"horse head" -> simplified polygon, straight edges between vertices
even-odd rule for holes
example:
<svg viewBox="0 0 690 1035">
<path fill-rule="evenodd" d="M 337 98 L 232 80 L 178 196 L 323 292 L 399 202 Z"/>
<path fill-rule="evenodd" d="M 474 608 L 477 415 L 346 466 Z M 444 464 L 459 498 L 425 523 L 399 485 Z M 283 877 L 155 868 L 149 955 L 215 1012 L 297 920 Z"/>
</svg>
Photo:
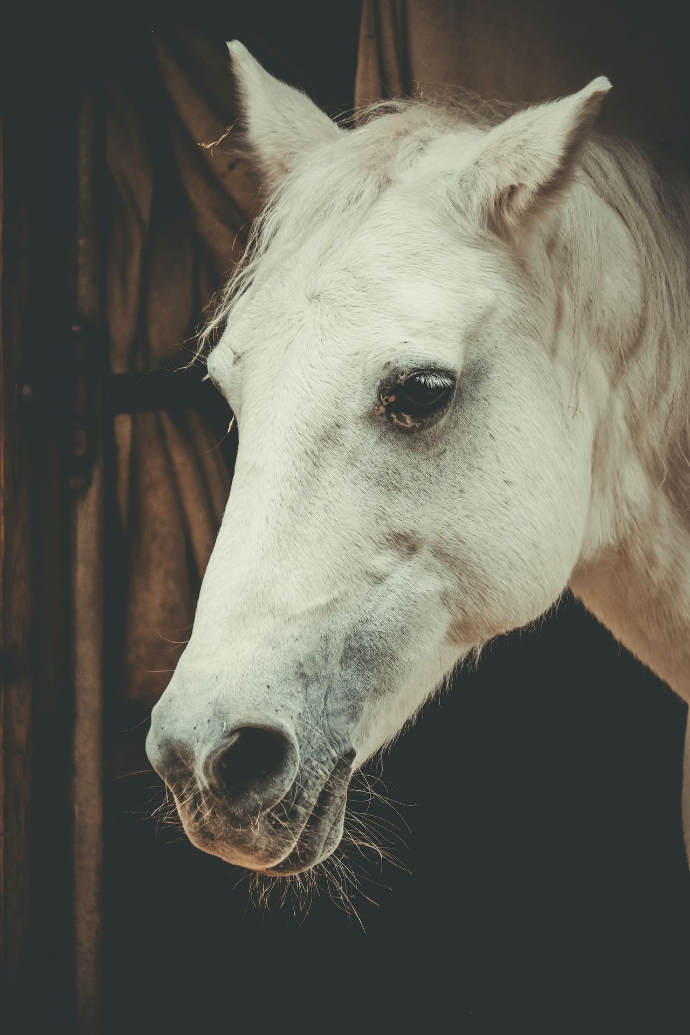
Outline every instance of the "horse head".
<svg viewBox="0 0 690 1035">
<path fill-rule="evenodd" d="M 573 96 L 517 112 L 495 127 L 472 125 L 448 110 L 417 103 L 390 105 L 353 129 L 341 129 L 301 93 L 269 76 L 239 43 L 229 44 L 245 122 L 245 138 L 271 194 L 246 261 L 221 301 L 207 369 L 239 421 L 239 450 L 230 498 L 201 589 L 193 633 L 168 687 L 154 711 L 147 746 L 152 764 L 173 791 L 188 836 L 200 848 L 233 863 L 274 876 L 298 873 L 325 859 L 341 841 L 350 774 L 401 730 L 461 659 L 493 637 L 536 619 L 558 599 L 589 540 L 593 420 L 588 412 L 574 413 L 571 368 L 559 338 L 574 326 L 550 269 L 548 228 L 576 176 L 579 154 L 610 83 L 600 78 Z"/>
</svg>

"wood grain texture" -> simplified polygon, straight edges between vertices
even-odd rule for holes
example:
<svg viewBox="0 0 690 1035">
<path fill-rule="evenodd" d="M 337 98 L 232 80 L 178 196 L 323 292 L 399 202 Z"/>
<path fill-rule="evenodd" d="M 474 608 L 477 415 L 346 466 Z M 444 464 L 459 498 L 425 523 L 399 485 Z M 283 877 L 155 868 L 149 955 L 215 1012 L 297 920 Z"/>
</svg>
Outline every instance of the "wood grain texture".
<svg viewBox="0 0 690 1035">
<path fill-rule="evenodd" d="M 96 183 L 98 161 L 97 92 L 87 89 L 81 99 L 78 130 L 76 287 L 73 329 L 76 355 L 75 441 L 72 447 L 79 457 L 84 449 L 91 460 L 89 475 L 69 478 L 73 491 L 72 507 L 73 565 L 72 573 L 74 680 L 73 775 L 72 792 L 74 832 L 73 836 L 75 967 L 77 1030 L 82 1035 L 99 1032 L 103 826 L 102 813 L 102 771 L 104 588 L 103 392 L 105 349 L 99 329 L 101 300 Z"/>
<path fill-rule="evenodd" d="M 3 613 L 2 728 L 4 825 L 2 842 L 4 975 L 3 1018 L 12 1030 L 41 1030 L 46 1013 L 74 1031 L 73 936 L 71 914 L 72 875 L 71 753 L 72 700 L 69 579 L 70 549 L 66 462 L 71 370 L 65 356 L 71 316 L 75 142 L 74 66 L 57 47 L 48 31 L 38 39 L 34 33 L 15 37 L 1 64 L 15 86 L 5 104 L 3 124 L 3 268 L 2 381 Z M 46 90 L 44 78 L 50 82 L 51 118 L 45 120 Z"/>
</svg>

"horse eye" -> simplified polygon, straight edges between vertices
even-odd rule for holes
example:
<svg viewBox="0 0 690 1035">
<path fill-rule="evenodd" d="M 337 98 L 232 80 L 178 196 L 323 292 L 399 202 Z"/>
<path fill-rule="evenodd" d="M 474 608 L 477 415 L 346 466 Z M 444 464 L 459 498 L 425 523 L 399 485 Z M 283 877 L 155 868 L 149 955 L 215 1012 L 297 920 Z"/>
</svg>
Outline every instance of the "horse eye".
<svg viewBox="0 0 690 1035">
<path fill-rule="evenodd" d="M 385 412 L 397 426 L 410 429 L 420 425 L 427 419 L 440 411 L 448 402 L 455 386 L 455 380 L 450 374 L 433 371 L 417 371 L 398 380 L 381 391 L 380 400 Z"/>
</svg>

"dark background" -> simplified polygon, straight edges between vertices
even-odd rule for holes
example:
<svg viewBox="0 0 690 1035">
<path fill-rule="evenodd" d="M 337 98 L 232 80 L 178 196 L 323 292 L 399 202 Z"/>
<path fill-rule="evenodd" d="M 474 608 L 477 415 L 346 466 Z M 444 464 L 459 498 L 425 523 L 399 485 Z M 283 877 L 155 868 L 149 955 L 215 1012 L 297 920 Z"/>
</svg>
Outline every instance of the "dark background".
<svg viewBox="0 0 690 1035">
<path fill-rule="evenodd" d="M 105 803 L 103 933 L 103 1032 L 227 1030 L 234 1026 L 262 1031 L 277 1023 L 312 1030 L 334 1026 L 519 1029 L 670 1032 L 688 1029 L 690 887 L 680 825 L 681 762 L 686 707 L 573 601 L 567 598 L 537 629 L 514 634 L 487 647 L 477 671 L 463 671 L 384 757 L 383 782 L 396 807 L 356 796 L 352 807 L 398 829 L 389 848 L 405 869 L 350 855 L 362 885 L 350 890 L 353 910 L 320 893 L 306 915 L 289 907 L 255 908 L 240 873 L 197 851 L 150 815 L 163 798 L 144 756 L 147 711 L 118 695 L 117 641 L 110 643 L 105 725 Z M 17 15 L 5 37 L 6 199 L 22 198 L 22 220 L 7 208 L 4 291 L 25 291 L 30 359 L 58 383 L 65 381 L 54 327 L 69 308 L 69 244 L 75 199 L 69 147 L 70 109 L 83 74 L 97 79 L 100 63 L 134 60 L 151 28 L 163 33 L 192 25 L 215 38 L 241 38 L 273 71 L 285 60 L 299 83 L 333 111 L 351 106 L 359 19 L 358 4 L 234 4 L 63 7 Z M 70 547 L 57 488 L 55 511 L 45 514 L 46 485 L 60 473 L 60 437 L 63 420 L 59 397 L 49 394 L 27 430 L 33 541 L 39 555 L 32 591 L 40 601 L 33 771 L 36 911 L 50 918 L 32 955 L 33 973 L 11 1031 L 69 1016 L 69 967 L 60 951 L 69 905 L 59 892 L 69 828 L 66 803 L 50 793 L 64 769 L 71 714 L 62 697 L 69 682 L 70 662 L 61 645 Z M 678 118 L 688 123 L 687 24 L 678 4 L 603 4 L 653 70 L 670 81 Z M 113 553 L 102 576 L 114 629 L 122 606 Z M 29 261 L 7 253 L 27 232 Z"/>
<path fill-rule="evenodd" d="M 683 1030 L 682 993 L 689 981 L 690 883 L 682 845 L 679 802 L 685 705 L 623 650 L 577 603 L 568 600 L 539 631 L 515 634 L 487 648 L 478 671 L 460 674 L 449 692 L 428 705 L 414 728 L 407 731 L 384 759 L 383 781 L 396 807 L 373 803 L 373 816 L 394 823 L 401 837 L 391 837 L 394 854 L 411 872 L 361 859 L 362 889 L 377 905 L 352 892 L 358 916 L 347 915 L 324 895 L 316 897 L 307 916 L 293 916 L 289 905 L 266 913 L 248 904 L 247 883 L 218 860 L 201 855 L 176 833 L 157 832 L 140 811 L 152 792 L 148 775 L 111 783 L 108 794 L 109 833 L 106 878 L 106 1000 L 122 1025 L 133 1001 L 161 1010 L 155 988 L 163 989 L 163 1015 L 174 1017 L 191 989 L 223 990 L 246 1010 L 245 993 L 272 1010 L 271 983 L 285 981 L 306 1009 L 333 1010 L 332 980 L 340 991 L 336 1003 L 353 994 L 385 1004 L 385 1016 L 410 1021 L 409 1011 L 418 1008 L 431 1026 L 443 1017 L 488 1022 L 551 1019 L 557 1032 L 568 1017 L 590 1018 L 590 1031 L 639 1030 L 614 1025 L 645 1019 L 646 1031 Z M 142 731 L 120 735 L 143 744 Z"/>
</svg>

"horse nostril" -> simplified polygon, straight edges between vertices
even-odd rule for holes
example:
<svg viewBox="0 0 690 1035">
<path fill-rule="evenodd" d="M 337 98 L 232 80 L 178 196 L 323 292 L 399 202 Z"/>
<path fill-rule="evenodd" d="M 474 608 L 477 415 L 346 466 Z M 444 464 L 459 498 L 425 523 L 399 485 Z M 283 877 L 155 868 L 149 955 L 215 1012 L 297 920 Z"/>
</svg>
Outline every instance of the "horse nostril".
<svg viewBox="0 0 690 1035">
<path fill-rule="evenodd" d="M 185 750 L 181 744 L 170 738 L 157 738 L 152 728 L 147 736 L 146 747 L 147 755 L 154 770 L 173 791 L 180 781 L 189 777 L 192 766 L 189 750 Z"/>
<path fill-rule="evenodd" d="M 270 807 L 280 801 L 292 784 L 298 768 L 298 749 L 295 741 L 282 730 L 272 727 L 245 726 L 234 729 L 223 745 L 209 757 L 204 767 L 208 785 L 216 797 L 223 799 L 231 809 L 244 811 Z"/>
</svg>

